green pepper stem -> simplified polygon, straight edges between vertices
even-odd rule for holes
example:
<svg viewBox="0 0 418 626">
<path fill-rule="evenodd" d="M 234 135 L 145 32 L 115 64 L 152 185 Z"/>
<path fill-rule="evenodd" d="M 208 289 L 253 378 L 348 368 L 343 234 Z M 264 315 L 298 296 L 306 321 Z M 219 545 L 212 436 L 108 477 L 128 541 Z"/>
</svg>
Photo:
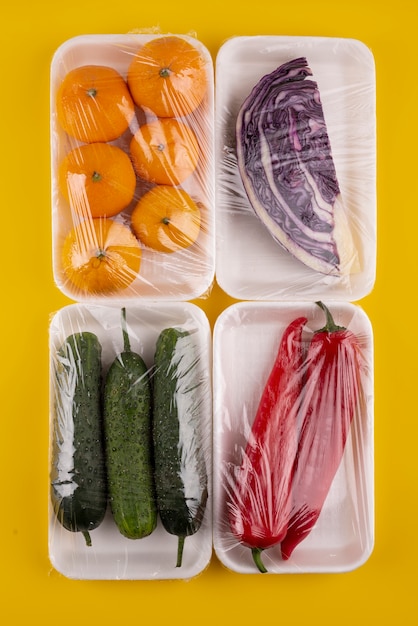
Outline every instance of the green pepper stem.
<svg viewBox="0 0 418 626">
<path fill-rule="evenodd" d="M 126 352 L 130 352 L 131 348 L 130 349 L 130 344 L 129 335 L 127 331 L 126 316 L 126 309 L 122 307 L 122 327 L 124 346 L 124 351 Z"/>
<path fill-rule="evenodd" d="M 90 547 L 92 546 L 91 537 L 88 531 L 82 531 L 82 535 L 83 535 L 85 539 L 86 545 Z"/>
<path fill-rule="evenodd" d="M 323 302 L 317 300 L 316 304 L 322 309 L 326 316 L 326 325 L 320 329 L 317 330 L 316 333 L 325 332 L 331 333 L 343 330 L 346 330 L 346 328 L 342 326 L 338 326 L 335 322 L 329 310 Z"/>
<path fill-rule="evenodd" d="M 182 559 L 184 546 L 185 540 L 185 536 L 179 536 L 178 539 L 178 543 L 177 558 L 176 567 L 181 567 L 182 563 Z"/>
<path fill-rule="evenodd" d="M 261 573 L 267 573 L 268 571 L 264 565 L 261 559 L 261 557 L 262 549 L 258 548 L 252 548 L 252 553 L 253 559 L 258 569 Z"/>
</svg>

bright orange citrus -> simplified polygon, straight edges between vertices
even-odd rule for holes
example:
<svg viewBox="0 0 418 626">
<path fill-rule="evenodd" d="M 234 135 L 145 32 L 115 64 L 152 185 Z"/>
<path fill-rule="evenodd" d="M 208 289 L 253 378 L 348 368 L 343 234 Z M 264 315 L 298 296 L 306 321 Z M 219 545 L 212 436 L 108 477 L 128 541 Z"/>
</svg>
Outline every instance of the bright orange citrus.
<svg viewBox="0 0 418 626">
<path fill-rule="evenodd" d="M 123 134 L 127 129 L 134 115 L 134 104 L 125 80 L 115 69 L 106 66 L 90 65 L 85 65 L 72 70 L 66 75 L 57 92 L 56 105 L 57 118 L 63 129 L 70 135 L 82 142 L 105 142 L 114 140 Z"/>
<path fill-rule="evenodd" d="M 124 289 L 132 283 L 138 274 L 141 261 L 141 248 L 137 239 L 130 229 L 125 225 L 106 218 L 97 218 L 85 220 L 73 228 L 67 236 L 63 245 L 62 256 L 63 269 L 67 278 L 81 292 L 92 295 L 111 294 Z"/>
<path fill-rule="evenodd" d="M 207 90 L 207 63 L 197 48 L 183 38 L 176 36 L 161 36 L 153 39 L 148 42 L 137 52 L 132 61 L 128 73 L 128 85 L 133 98 L 138 106 L 148 108 L 158 117 L 178 117 L 188 115 L 197 108 L 202 101 Z"/>
<path fill-rule="evenodd" d="M 196 169 L 199 157 L 199 148 L 195 133 L 188 125 L 175 119 L 166 118 L 164 119 L 157 119 L 142 125 L 131 140 L 130 151 L 134 167 L 138 175 L 143 179 L 157 184 L 178 185 L 185 181 Z"/>
<path fill-rule="evenodd" d="M 60 166 L 58 179 L 60 188 L 63 194 L 69 201 L 72 208 L 80 215 L 86 217 L 110 217 L 116 215 L 129 205 L 133 198 L 136 186 L 136 176 L 130 158 L 121 148 L 105 143 L 90 143 L 76 148 L 67 154 Z"/>
<path fill-rule="evenodd" d="M 201 226 L 201 212 L 198 206 L 190 196 L 182 189 L 170 186 L 160 185 L 153 188 L 141 197 L 132 214 L 132 227 L 134 232 L 143 244 L 157 251 L 169 253 L 189 247 L 197 240 Z"/>
</svg>

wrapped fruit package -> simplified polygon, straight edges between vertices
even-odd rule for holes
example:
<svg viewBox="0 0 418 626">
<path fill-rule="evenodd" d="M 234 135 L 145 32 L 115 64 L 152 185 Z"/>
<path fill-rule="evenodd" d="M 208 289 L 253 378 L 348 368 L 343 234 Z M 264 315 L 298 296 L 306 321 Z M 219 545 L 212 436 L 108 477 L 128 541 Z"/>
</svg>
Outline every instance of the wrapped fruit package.
<svg viewBox="0 0 418 626">
<path fill-rule="evenodd" d="M 51 115 L 53 203 L 53 264 L 56 283 L 63 292 L 74 300 L 129 299 L 137 298 L 182 300 L 204 297 L 212 284 L 214 273 L 214 143 L 213 66 L 208 50 L 193 37 L 174 35 L 138 35 L 76 37 L 59 48 L 53 60 L 51 72 Z"/>
</svg>

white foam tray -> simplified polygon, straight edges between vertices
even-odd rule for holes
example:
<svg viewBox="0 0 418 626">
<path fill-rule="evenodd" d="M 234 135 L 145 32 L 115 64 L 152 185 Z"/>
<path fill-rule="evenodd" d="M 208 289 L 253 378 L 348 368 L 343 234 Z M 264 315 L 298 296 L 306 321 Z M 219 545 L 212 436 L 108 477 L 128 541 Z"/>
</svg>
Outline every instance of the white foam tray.
<svg viewBox="0 0 418 626">
<path fill-rule="evenodd" d="M 216 275 L 220 286 L 233 298 L 245 300 L 313 300 L 328 298 L 355 301 L 369 293 L 375 281 L 376 260 L 376 141 L 375 96 L 375 67 L 372 53 L 361 41 L 349 39 L 314 37 L 260 36 L 240 36 L 226 41 L 219 51 L 216 60 L 216 112 L 215 123 L 216 145 L 216 198 L 217 230 Z M 236 163 L 235 127 L 238 112 L 243 102 L 260 79 L 284 63 L 301 56 L 306 57 L 318 84 L 338 179 L 350 226 L 360 258 L 361 270 L 355 274 L 338 278 L 322 275 L 308 268 L 282 248 L 273 238 L 251 208 L 244 190 Z"/>
<path fill-rule="evenodd" d="M 246 442 L 262 391 L 275 358 L 278 344 L 285 327 L 298 316 L 308 316 L 308 329 L 315 330 L 324 326 L 324 314 L 315 304 L 297 303 L 272 303 L 242 302 L 231 306 L 220 315 L 215 325 L 213 350 L 214 372 L 214 438 L 213 453 L 214 517 L 213 528 L 215 552 L 222 564 L 230 570 L 243 574 L 258 574 L 249 548 L 239 544 L 229 528 L 226 511 L 225 464 L 240 465 L 242 449 Z M 347 327 L 359 337 L 367 366 L 363 381 L 365 396 L 364 408 L 352 423 L 343 458 L 315 528 L 295 550 L 289 560 L 282 561 L 279 546 L 263 551 L 263 562 L 271 574 L 343 572 L 357 568 L 365 562 L 372 552 L 374 541 L 374 498 L 373 403 L 373 338 L 370 322 L 360 307 L 345 302 L 329 305 L 336 323 Z"/>
<path fill-rule="evenodd" d="M 200 354 L 202 370 L 202 409 L 204 418 L 202 428 L 206 465 L 208 473 L 209 495 L 202 526 L 196 534 L 186 538 L 182 566 L 176 569 L 177 538 L 166 532 L 159 521 L 156 530 L 148 537 L 131 541 L 120 534 L 112 518 L 109 506 L 105 519 L 99 527 L 91 532 L 92 546 L 87 547 L 82 534 L 68 531 L 56 520 L 49 500 L 49 524 L 48 539 L 50 560 L 55 569 L 67 577 L 77 579 L 140 579 L 144 580 L 171 579 L 189 579 L 201 573 L 208 566 L 212 553 L 212 496 L 211 492 L 212 442 L 211 433 L 212 419 L 211 358 L 211 335 L 208 320 L 201 309 L 190 303 L 158 303 L 126 306 L 127 321 L 132 349 L 142 355 L 148 367 L 152 366 L 156 342 L 159 334 L 165 327 L 180 326 L 193 333 Z M 102 345 L 103 376 L 110 364 L 123 347 L 121 324 L 121 309 L 117 306 L 104 306 L 92 304 L 74 304 L 66 307 L 56 313 L 51 322 L 50 331 L 51 375 L 52 371 L 52 355 L 69 334 L 82 330 L 96 333 Z M 53 392 L 51 383 L 51 406 L 50 429 L 52 425 Z"/>
</svg>

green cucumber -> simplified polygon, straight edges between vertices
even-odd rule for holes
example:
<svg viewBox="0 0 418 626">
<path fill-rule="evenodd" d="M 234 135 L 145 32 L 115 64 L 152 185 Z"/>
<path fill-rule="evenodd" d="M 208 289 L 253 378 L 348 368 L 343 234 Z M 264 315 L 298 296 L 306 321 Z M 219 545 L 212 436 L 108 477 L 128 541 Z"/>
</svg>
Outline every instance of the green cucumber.
<svg viewBox="0 0 418 626">
<path fill-rule="evenodd" d="M 199 531 L 204 515 L 208 494 L 208 480 L 201 435 L 202 401 L 201 379 L 198 355 L 191 334 L 185 330 L 174 328 L 167 328 L 160 333 L 156 346 L 153 381 L 154 423 L 153 427 L 155 478 L 158 511 L 162 524 L 167 532 L 178 537 L 177 561 L 176 566 L 181 567 L 185 538 Z"/>
<path fill-rule="evenodd" d="M 107 493 L 101 406 L 101 345 L 96 335 L 89 332 L 80 332 L 69 336 L 57 352 L 54 364 L 54 389 L 55 395 L 51 450 L 50 492 L 53 509 L 58 520 L 69 531 L 80 532 L 84 535 L 87 545 L 91 545 L 90 531 L 98 527 L 104 518 L 107 505 Z"/>
<path fill-rule="evenodd" d="M 152 399 L 150 379 L 147 367 L 141 356 L 131 350 L 126 324 L 126 310 L 122 308 L 122 326 L 124 349 L 113 361 L 107 373 L 104 389 L 104 408 L 105 444 L 110 507 L 116 524 L 121 534 L 130 539 L 139 539 L 150 535 L 156 527 L 157 516 L 152 458 Z"/>
</svg>

